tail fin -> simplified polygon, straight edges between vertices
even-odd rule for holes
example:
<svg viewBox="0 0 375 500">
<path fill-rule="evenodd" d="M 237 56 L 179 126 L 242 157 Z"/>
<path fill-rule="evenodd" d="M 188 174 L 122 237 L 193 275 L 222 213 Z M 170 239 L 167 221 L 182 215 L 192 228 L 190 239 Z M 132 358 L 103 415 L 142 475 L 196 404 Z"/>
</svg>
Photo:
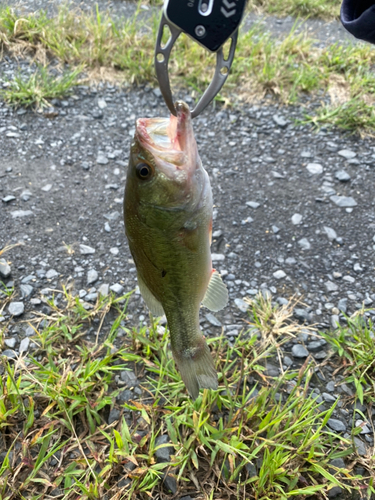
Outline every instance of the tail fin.
<svg viewBox="0 0 375 500">
<path fill-rule="evenodd" d="M 192 350 L 188 350 L 181 352 L 173 351 L 173 355 L 181 375 L 181 377 L 191 397 L 194 400 L 198 397 L 200 388 L 207 388 L 216 390 L 218 386 L 218 382 L 217 373 L 215 369 L 213 360 L 210 351 L 204 338 L 202 337 L 198 345 Z"/>
</svg>

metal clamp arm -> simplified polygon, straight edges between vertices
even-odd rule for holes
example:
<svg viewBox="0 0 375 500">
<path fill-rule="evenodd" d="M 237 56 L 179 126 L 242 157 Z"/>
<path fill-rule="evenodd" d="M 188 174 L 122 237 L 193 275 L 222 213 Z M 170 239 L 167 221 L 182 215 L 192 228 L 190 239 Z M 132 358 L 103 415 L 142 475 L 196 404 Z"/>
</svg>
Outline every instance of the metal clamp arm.
<svg viewBox="0 0 375 500">
<path fill-rule="evenodd" d="M 176 112 L 170 84 L 168 65 L 171 51 L 178 37 L 182 31 L 174 25 L 169 22 L 163 14 L 159 27 L 155 52 L 155 68 L 161 92 L 166 103 L 171 113 L 176 116 Z M 228 76 L 233 61 L 238 35 L 238 29 L 230 36 L 231 44 L 227 59 L 224 58 L 223 46 L 216 52 L 216 66 L 214 75 L 212 81 L 191 112 L 193 118 L 197 116 L 204 110 L 220 91 Z M 162 41 L 163 31 L 165 26 L 169 27 L 171 35 L 166 44 L 162 47 Z"/>
</svg>

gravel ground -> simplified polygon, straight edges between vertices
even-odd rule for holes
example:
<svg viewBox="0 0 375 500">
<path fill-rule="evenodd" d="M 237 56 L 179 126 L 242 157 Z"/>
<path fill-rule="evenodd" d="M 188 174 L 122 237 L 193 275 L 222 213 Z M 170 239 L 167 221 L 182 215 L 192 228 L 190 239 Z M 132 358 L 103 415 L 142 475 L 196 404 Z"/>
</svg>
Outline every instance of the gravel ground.
<svg viewBox="0 0 375 500">
<path fill-rule="evenodd" d="M 225 310 L 214 315 L 202 309 L 202 327 L 205 335 L 218 335 L 222 330 L 232 340 L 243 327 L 247 305 L 242 299 L 262 292 L 282 304 L 295 294 L 305 302 L 294 310 L 299 321 L 318 324 L 318 328 L 329 329 L 345 321 L 343 313 L 350 314 L 363 305 L 370 309 L 374 303 L 375 202 L 373 192 L 375 153 L 373 141 L 322 129 L 318 134 L 308 127 L 294 124 L 303 115 L 300 108 L 280 108 L 266 101 L 258 105 L 248 105 L 229 111 L 218 107 L 209 109 L 195 121 L 196 135 L 202 160 L 211 178 L 215 207 L 212 248 L 214 265 L 223 275 L 229 289 L 230 303 Z M 43 309 L 51 291 L 69 282 L 88 308 L 96 300 L 98 292 L 109 288 L 118 294 L 136 287 L 136 272 L 125 239 L 122 215 L 122 202 L 129 148 L 137 116 L 165 116 L 166 109 L 158 91 L 147 87 L 124 91 L 106 84 L 96 88 L 78 87 L 73 97 L 53 101 L 53 110 L 41 115 L 21 108 L 15 111 L 0 101 L 0 248 L 7 244 L 24 243 L 6 254 L 0 265 L 0 278 L 8 287 L 15 286 L 16 297 L 0 317 L 3 322 L 13 315 L 14 322 L 5 341 L 4 354 L 11 356 L 31 348 L 26 323 L 17 321 L 31 319 L 34 311 Z M 328 355 L 325 340 L 305 334 L 285 346 L 284 366 L 296 368 L 311 354 L 319 364 Z M 339 396 L 353 395 L 353 389 L 346 385 L 337 386 L 330 375 L 334 368 L 326 365 L 315 390 L 328 406 Z M 353 407 L 339 402 L 331 428 L 344 433 L 350 428 Z M 133 325 L 148 319 L 148 312 L 138 293 L 129 303 L 129 320 Z M 16 71 L 17 63 L 6 57 L 0 63 L 0 78 L 8 77 Z M 370 430 L 356 440 L 360 455 L 374 442 Z M 269 373 L 278 372 L 277 361 L 268 364 Z M 367 313 L 375 321 L 375 310 Z"/>
</svg>

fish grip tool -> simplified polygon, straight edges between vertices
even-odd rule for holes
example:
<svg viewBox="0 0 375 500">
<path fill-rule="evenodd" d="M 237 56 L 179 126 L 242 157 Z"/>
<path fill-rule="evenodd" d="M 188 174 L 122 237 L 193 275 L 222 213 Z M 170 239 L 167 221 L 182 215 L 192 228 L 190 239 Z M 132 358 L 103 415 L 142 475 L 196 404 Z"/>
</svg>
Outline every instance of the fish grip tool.
<svg viewBox="0 0 375 500">
<path fill-rule="evenodd" d="M 237 42 L 239 25 L 241 21 L 247 0 L 168 0 L 165 4 L 158 32 L 155 50 L 155 67 L 160 89 L 166 104 L 172 114 L 176 116 L 176 112 L 170 84 L 168 65 L 172 49 L 177 39 L 181 33 L 185 33 L 205 48 L 216 54 L 216 65 L 213 79 L 191 112 L 192 119 L 203 111 L 219 92 L 227 79 L 233 60 Z M 170 33 L 169 39 L 163 46 L 162 41 L 165 27 L 169 27 Z M 231 42 L 227 57 L 224 56 L 223 46 L 229 38 Z"/>
</svg>

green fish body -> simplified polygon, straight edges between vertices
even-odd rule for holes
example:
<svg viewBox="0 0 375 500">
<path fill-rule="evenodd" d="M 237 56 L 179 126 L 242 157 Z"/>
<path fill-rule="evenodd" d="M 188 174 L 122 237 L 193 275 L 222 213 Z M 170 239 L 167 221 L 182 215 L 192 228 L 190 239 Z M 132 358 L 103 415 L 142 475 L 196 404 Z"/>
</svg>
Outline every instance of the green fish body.
<svg viewBox="0 0 375 500">
<path fill-rule="evenodd" d="M 132 145 L 126 184 L 124 204 L 125 227 L 131 253 L 136 266 L 140 291 L 152 314 L 159 316 L 165 313 L 170 331 L 172 352 L 183 380 L 191 396 L 195 399 L 199 393 L 199 388 L 217 389 L 217 377 L 212 357 L 199 327 L 199 311 L 201 302 L 212 310 L 218 310 L 226 305 L 228 297 L 226 288 L 217 272 L 213 270 L 210 251 L 212 220 L 212 194 L 208 175 L 202 166 L 195 140 L 188 105 L 179 101 L 176 105 L 177 116 L 169 119 L 141 119 L 137 121 L 135 137 Z"/>
</svg>

